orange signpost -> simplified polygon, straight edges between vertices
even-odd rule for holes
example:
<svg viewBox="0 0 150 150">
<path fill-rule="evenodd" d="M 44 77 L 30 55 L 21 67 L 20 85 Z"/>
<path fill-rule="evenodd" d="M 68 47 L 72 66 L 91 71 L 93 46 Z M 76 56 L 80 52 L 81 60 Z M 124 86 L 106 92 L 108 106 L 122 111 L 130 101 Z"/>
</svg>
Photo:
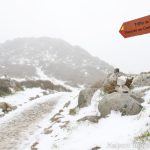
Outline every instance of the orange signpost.
<svg viewBox="0 0 150 150">
<path fill-rule="evenodd" d="M 150 33 L 150 15 L 148 16 L 147 16 L 137 19 L 133 20 L 123 23 L 123 24 L 120 29 L 120 31 L 119 31 L 124 38 L 126 38 L 136 36 L 145 34 Z"/>
</svg>

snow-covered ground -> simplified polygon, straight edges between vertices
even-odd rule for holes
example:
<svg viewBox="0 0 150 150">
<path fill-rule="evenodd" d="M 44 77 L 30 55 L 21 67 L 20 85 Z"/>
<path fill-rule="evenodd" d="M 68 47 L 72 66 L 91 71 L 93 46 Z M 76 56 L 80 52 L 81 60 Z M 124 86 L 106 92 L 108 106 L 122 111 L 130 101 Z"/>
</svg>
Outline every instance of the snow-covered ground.
<svg viewBox="0 0 150 150">
<path fill-rule="evenodd" d="M 25 91 L 17 92 L 16 94 L 2 98 L 0 98 L 0 101 L 8 102 L 13 105 L 17 105 L 18 109 L 9 113 L 5 116 L 0 119 L 0 138 L 4 136 L 4 139 L 0 141 L 0 149 L 6 146 L 6 150 L 7 150 L 10 145 L 13 146 L 16 141 L 18 146 L 12 147 L 12 149 L 25 150 L 34 150 L 35 147 L 38 150 L 48 150 L 46 149 L 55 150 L 92 150 L 92 148 L 100 148 L 103 150 L 112 150 L 116 149 L 123 150 L 142 150 L 140 149 L 149 150 L 150 148 L 150 143 L 145 144 L 144 141 L 139 140 L 137 137 L 141 136 L 144 132 L 150 131 L 150 92 L 149 87 L 135 88 L 133 91 L 138 92 L 142 91 L 147 89 L 144 96 L 143 110 L 137 115 L 133 116 L 121 116 L 120 112 L 116 112 L 112 111 L 110 115 L 106 118 L 103 118 L 98 121 L 98 123 L 94 123 L 87 121 L 77 121 L 86 116 L 91 116 L 100 115 L 98 109 L 98 102 L 103 98 L 103 93 L 99 90 L 96 91 L 92 99 L 92 102 L 90 106 L 80 109 L 73 109 L 77 107 L 78 99 L 79 89 L 74 89 L 72 93 L 63 92 L 47 95 L 43 95 L 43 90 L 39 88 L 25 89 Z M 37 95 L 41 96 L 32 101 L 28 100 L 32 97 L 34 97 Z M 75 112 L 75 114 L 70 114 L 71 111 Z M 18 143 L 17 141 L 18 137 L 20 139 Z"/>
<path fill-rule="evenodd" d="M 40 126 L 45 126 L 48 121 L 50 117 L 66 103 L 66 101 L 70 100 L 70 94 L 66 92 L 60 92 L 52 94 L 46 95 L 41 94 L 44 91 L 38 88 L 33 88 L 31 89 L 26 89 L 25 91 L 19 92 L 15 94 L 10 96 L 6 96 L 5 98 L 1 98 L 1 101 L 5 101 L 11 103 L 11 104 L 20 106 L 15 110 L 0 118 L 0 150 L 16 150 L 25 149 L 26 147 L 30 147 L 30 143 L 33 136 L 34 135 L 42 129 Z M 28 99 L 33 96 L 33 97 L 37 95 L 37 94 L 41 96 L 31 101 Z"/>
<path fill-rule="evenodd" d="M 40 88 L 32 88 L 30 89 L 25 89 L 24 91 L 20 91 L 12 95 L 11 95 L 4 97 L 0 97 L 0 102 L 6 102 L 12 105 L 19 106 L 20 106 L 30 101 L 30 99 L 37 96 L 38 95 L 39 97 L 43 96 L 43 92 L 45 91 Z"/>
<path fill-rule="evenodd" d="M 76 115 L 69 115 L 69 110 L 73 108 L 77 105 L 77 99 L 76 94 L 72 96 L 71 103 L 68 107 L 63 109 L 60 113 L 58 113 L 55 121 L 50 120 L 47 126 L 42 127 L 45 128 L 41 133 L 38 133 L 33 141 L 33 146 L 39 150 L 51 149 L 52 150 L 90 150 L 93 148 L 99 147 L 103 150 L 111 150 L 115 149 L 124 150 L 139 150 L 143 149 L 148 150 L 150 149 L 150 145 L 148 142 L 147 144 L 142 141 L 137 140 L 136 136 L 137 137 L 150 130 L 150 90 L 146 92 L 144 98 L 145 102 L 141 105 L 143 105 L 143 109 L 138 115 L 132 116 L 121 116 L 120 112 L 116 112 L 112 111 L 110 115 L 106 118 L 100 119 L 98 123 L 92 123 L 88 121 L 84 121 L 78 122 L 77 120 L 85 116 L 96 115 L 100 115 L 97 109 L 98 101 L 101 101 L 102 95 L 99 90 L 94 94 L 91 106 L 78 110 Z M 138 91 L 145 89 L 146 88 L 137 88 Z M 46 129 L 47 133 L 44 132 Z"/>
</svg>

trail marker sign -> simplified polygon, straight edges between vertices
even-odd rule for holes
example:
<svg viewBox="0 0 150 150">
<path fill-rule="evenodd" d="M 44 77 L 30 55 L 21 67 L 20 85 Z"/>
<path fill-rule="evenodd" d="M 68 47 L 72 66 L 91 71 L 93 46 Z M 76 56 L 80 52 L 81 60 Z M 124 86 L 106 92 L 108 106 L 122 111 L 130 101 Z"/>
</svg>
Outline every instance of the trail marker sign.
<svg viewBox="0 0 150 150">
<path fill-rule="evenodd" d="M 145 34 L 150 33 L 150 15 L 148 16 L 147 16 L 137 19 L 133 20 L 123 23 L 123 24 L 120 29 L 120 31 L 119 31 L 124 38 L 126 38 L 136 36 Z"/>
</svg>

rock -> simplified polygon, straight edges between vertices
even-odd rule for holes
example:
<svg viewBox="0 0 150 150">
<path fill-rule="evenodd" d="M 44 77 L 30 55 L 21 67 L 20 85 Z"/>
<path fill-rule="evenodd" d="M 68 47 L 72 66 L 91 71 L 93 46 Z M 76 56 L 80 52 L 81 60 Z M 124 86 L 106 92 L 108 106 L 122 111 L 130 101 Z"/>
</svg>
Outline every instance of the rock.
<svg viewBox="0 0 150 150">
<path fill-rule="evenodd" d="M 35 147 L 40 143 L 36 142 L 32 144 L 34 145 L 31 146 L 31 150 L 37 150 L 39 149 Z"/>
<path fill-rule="evenodd" d="M 98 123 L 98 122 L 101 117 L 99 116 L 86 116 L 82 118 L 76 121 L 78 121 L 78 122 L 82 121 L 86 121 L 87 120 L 94 123 Z"/>
<path fill-rule="evenodd" d="M 88 88 L 86 89 L 85 89 L 81 91 L 80 91 L 78 99 L 78 107 L 81 108 L 85 107 L 91 104 L 91 100 L 93 96 L 97 89 L 95 88 Z"/>
<path fill-rule="evenodd" d="M 54 131 L 48 128 L 45 128 L 44 130 L 44 134 L 50 134 Z"/>
<path fill-rule="evenodd" d="M 120 73 L 118 68 L 117 67 L 114 71 L 114 73 L 109 74 L 105 80 L 104 81 L 103 88 L 102 88 L 104 92 L 109 94 L 115 92 L 119 91 L 118 92 L 128 93 L 129 91 L 129 89 L 132 83 L 133 79 L 132 77 L 129 77 L 125 74 L 121 72 Z"/>
<path fill-rule="evenodd" d="M 1 108 L 3 112 L 8 112 L 13 110 L 17 108 L 16 106 L 12 106 L 9 104 L 5 102 L 0 102 L 0 110 Z"/>
<path fill-rule="evenodd" d="M 106 93 L 112 93 L 116 91 L 116 89 L 115 89 L 117 85 L 117 75 L 113 73 L 113 74 L 108 75 L 104 82 L 103 87 L 103 91 Z"/>
<path fill-rule="evenodd" d="M 132 83 L 134 78 L 132 77 L 128 78 L 127 79 L 125 85 L 129 88 L 131 88 Z"/>
<path fill-rule="evenodd" d="M 53 122 L 57 122 L 58 121 L 62 118 L 64 117 L 59 113 L 56 113 L 50 120 Z"/>
<path fill-rule="evenodd" d="M 0 110 L 1 108 L 3 112 L 7 111 L 7 103 L 5 102 L 0 102 Z"/>
<path fill-rule="evenodd" d="M 0 87 L 6 88 L 10 87 L 14 88 L 12 87 L 16 87 L 16 85 L 15 81 L 8 79 L 0 79 Z"/>
<path fill-rule="evenodd" d="M 142 73 L 139 75 L 135 76 L 135 78 L 133 80 L 133 86 L 136 87 L 146 86 L 150 86 L 150 72 L 146 73 Z"/>
<path fill-rule="evenodd" d="M 68 101 L 69 102 L 65 103 L 65 106 L 64 104 L 63 108 L 67 108 L 70 104 L 72 102 Z"/>
<path fill-rule="evenodd" d="M 64 125 L 60 125 L 60 127 L 61 129 L 66 128 L 67 128 L 67 126 L 69 123 L 69 121 L 66 121 L 62 122 L 63 124 Z"/>
<path fill-rule="evenodd" d="M 65 110 L 61 109 L 60 108 L 59 113 L 61 113 Z"/>
<path fill-rule="evenodd" d="M 98 150 L 102 148 L 98 146 L 97 146 L 95 147 L 94 147 L 90 150 Z"/>
<path fill-rule="evenodd" d="M 40 98 L 40 97 L 41 96 L 37 95 L 34 97 L 30 97 L 29 99 L 30 101 Z"/>
<path fill-rule="evenodd" d="M 120 93 L 114 92 L 116 93 L 112 93 L 105 96 L 104 97 L 99 103 L 98 107 L 100 114 L 101 112 L 101 117 L 106 117 L 112 110 L 116 111 L 120 111 L 122 114 L 123 115 L 135 115 L 139 113 L 141 111 L 142 107 L 140 103 L 138 102 L 137 101 L 137 100 L 132 97 L 127 93 Z"/>
<path fill-rule="evenodd" d="M 123 85 L 124 86 L 116 86 L 115 88 L 116 92 L 125 93 L 129 93 L 129 88 L 127 86 Z"/>
<path fill-rule="evenodd" d="M 145 100 L 137 95 L 131 93 L 130 96 L 136 100 L 137 102 L 141 103 L 145 102 L 143 101 Z"/>
<path fill-rule="evenodd" d="M 4 96 L 9 95 L 15 93 L 15 91 L 23 90 L 23 89 L 20 85 L 19 83 L 14 80 L 8 79 L 0 79 L 0 96 Z"/>
<path fill-rule="evenodd" d="M 50 93 L 46 91 L 41 92 L 44 94 L 42 95 L 48 95 Z"/>
</svg>

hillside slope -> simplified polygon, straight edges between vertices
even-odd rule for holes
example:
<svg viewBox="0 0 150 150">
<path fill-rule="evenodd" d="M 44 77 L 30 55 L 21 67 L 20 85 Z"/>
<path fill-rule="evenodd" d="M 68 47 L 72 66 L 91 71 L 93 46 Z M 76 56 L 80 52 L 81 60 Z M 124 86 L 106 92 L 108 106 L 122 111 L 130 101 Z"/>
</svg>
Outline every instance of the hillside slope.
<svg viewBox="0 0 150 150">
<path fill-rule="evenodd" d="M 74 84 L 90 84 L 96 81 L 104 78 L 107 72 L 112 71 L 113 67 L 96 57 L 91 56 L 88 52 L 81 48 L 77 46 L 73 46 L 66 42 L 60 39 L 57 39 L 45 37 L 39 38 L 18 38 L 11 41 L 7 41 L 4 43 L 0 44 L 0 71 L 1 69 L 0 75 L 7 74 L 11 77 L 19 78 L 23 78 L 28 77 L 28 78 L 39 77 L 38 70 L 40 69 L 45 76 L 50 77 L 54 77 L 60 80 L 64 80 L 64 81 L 73 83 Z"/>
</svg>

